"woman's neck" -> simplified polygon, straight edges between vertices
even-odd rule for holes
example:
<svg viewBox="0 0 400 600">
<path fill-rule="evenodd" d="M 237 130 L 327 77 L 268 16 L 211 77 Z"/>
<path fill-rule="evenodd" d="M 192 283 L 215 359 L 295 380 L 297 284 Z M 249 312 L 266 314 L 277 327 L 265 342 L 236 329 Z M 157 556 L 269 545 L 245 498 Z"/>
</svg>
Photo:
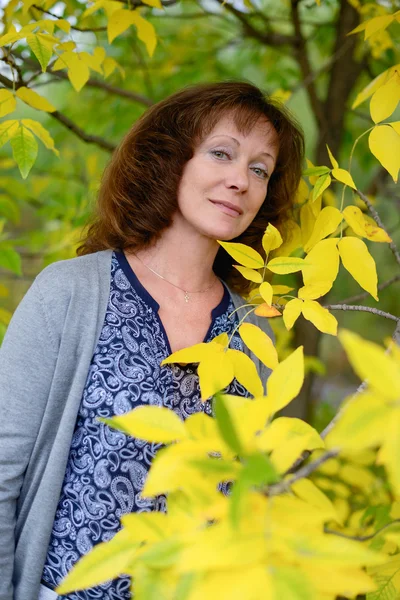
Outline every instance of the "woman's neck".
<svg viewBox="0 0 400 600">
<path fill-rule="evenodd" d="M 182 288 L 189 290 L 202 290 L 212 283 L 216 279 L 212 269 L 219 246 L 215 240 L 200 235 L 196 236 L 191 235 L 178 237 L 168 228 L 158 241 L 148 248 L 134 252 L 139 261 L 167 280 Z M 128 256 L 133 253 L 127 252 Z"/>
</svg>

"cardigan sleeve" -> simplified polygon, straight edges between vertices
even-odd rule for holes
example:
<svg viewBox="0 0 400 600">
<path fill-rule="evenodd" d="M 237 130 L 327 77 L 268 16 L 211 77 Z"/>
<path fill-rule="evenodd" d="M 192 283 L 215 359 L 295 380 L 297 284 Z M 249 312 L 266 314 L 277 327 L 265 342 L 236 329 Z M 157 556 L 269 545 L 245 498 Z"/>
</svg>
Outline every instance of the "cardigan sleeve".
<svg viewBox="0 0 400 600">
<path fill-rule="evenodd" d="M 40 292 L 39 283 L 35 281 L 18 307 L 12 319 L 0 350 L 0 574 L 0 600 L 13 600 L 13 579 L 17 504 L 25 473 L 41 424 L 43 414 L 47 401 L 57 358 L 58 345 L 45 311 L 45 303 Z"/>
</svg>

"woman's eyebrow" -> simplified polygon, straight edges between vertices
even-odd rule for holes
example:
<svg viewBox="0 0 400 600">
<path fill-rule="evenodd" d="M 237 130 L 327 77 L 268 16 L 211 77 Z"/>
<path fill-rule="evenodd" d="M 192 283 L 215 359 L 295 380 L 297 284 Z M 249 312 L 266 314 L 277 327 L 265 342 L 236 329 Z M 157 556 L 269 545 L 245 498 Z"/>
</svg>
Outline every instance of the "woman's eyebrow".
<svg viewBox="0 0 400 600">
<path fill-rule="evenodd" d="M 210 140 L 217 137 L 227 137 L 231 139 L 237 146 L 240 146 L 240 142 L 235 138 L 234 137 L 227 134 L 217 134 L 207 139 Z M 270 158 L 275 162 L 275 157 L 269 153 L 265 151 L 262 151 L 258 153 L 261 156 L 266 156 Z"/>
</svg>

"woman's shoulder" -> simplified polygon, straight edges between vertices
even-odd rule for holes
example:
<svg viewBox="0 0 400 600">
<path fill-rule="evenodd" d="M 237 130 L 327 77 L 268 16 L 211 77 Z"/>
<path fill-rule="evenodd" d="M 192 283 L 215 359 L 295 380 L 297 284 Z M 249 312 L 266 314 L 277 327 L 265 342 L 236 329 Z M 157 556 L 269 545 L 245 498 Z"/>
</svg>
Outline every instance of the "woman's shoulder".
<svg viewBox="0 0 400 600">
<path fill-rule="evenodd" d="M 35 283 L 43 292 L 50 292 L 54 294 L 70 291 L 77 286 L 85 288 L 93 285 L 97 282 L 109 279 L 111 264 L 112 250 L 102 250 L 94 253 L 54 262 L 43 269 L 36 278 Z"/>
</svg>

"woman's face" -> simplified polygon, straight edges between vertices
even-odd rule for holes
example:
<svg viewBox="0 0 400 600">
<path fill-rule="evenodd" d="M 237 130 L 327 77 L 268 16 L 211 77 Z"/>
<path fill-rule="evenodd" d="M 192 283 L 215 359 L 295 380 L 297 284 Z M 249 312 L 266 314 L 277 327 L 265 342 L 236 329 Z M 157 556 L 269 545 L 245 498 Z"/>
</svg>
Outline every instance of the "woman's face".
<svg viewBox="0 0 400 600">
<path fill-rule="evenodd" d="M 178 191 L 178 211 L 174 218 L 174 225 L 182 225 L 213 239 L 229 240 L 238 236 L 246 230 L 255 217 L 266 197 L 268 182 L 276 163 L 278 151 L 278 141 L 276 132 L 270 122 L 263 118 L 258 121 L 250 132 L 245 135 L 238 131 L 232 117 L 223 117 L 196 149 L 193 156 L 185 165 Z"/>
</svg>

